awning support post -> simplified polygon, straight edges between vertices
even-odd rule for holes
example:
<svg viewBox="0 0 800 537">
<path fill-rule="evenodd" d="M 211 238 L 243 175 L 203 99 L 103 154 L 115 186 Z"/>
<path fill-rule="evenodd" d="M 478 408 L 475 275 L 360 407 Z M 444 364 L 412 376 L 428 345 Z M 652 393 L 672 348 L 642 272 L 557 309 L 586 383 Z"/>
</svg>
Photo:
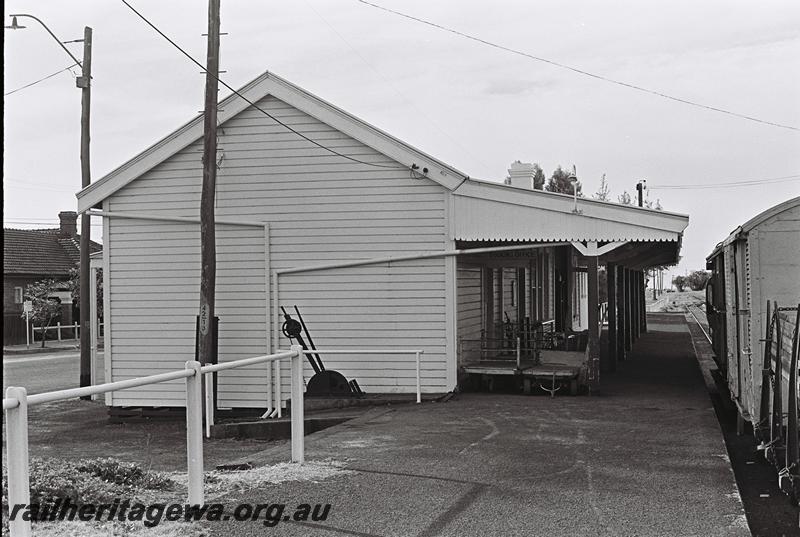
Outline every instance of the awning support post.
<svg viewBox="0 0 800 537">
<path fill-rule="evenodd" d="M 616 264 L 612 263 L 607 263 L 606 268 L 607 291 L 608 307 L 607 311 L 608 327 L 608 340 L 607 358 L 606 362 L 601 369 L 603 371 L 613 372 L 616 370 L 617 358 L 617 312 L 616 281 Z"/>
<path fill-rule="evenodd" d="M 598 256 L 588 256 L 587 261 L 588 294 L 588 377 L 590 393 L 595 393 L 599 390 L 600 360 L 599 313 Z"/>
</svg>

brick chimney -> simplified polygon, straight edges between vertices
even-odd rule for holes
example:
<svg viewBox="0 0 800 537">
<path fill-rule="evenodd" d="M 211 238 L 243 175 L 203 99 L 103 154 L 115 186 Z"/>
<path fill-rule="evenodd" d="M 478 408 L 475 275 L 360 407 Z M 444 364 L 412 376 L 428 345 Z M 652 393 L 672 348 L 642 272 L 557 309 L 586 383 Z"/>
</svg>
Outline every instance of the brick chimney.
<svg viewBox="0 0 800 537">
<path fill-rule="evenodd" d="M 532 163 L 525 163 L 518 161 L 514 161 L 508 170 L 510 182 L 510 185 L 512 186 L 534 190 L 534 183 L 535 169 Z"/>
<path fill-rule="evenodd" d="M 63 237 L 77 237 L 77 213 L 73 211 L 64 211 L 59 213 L 60 227 L 60 235 Z"/>
</svg>

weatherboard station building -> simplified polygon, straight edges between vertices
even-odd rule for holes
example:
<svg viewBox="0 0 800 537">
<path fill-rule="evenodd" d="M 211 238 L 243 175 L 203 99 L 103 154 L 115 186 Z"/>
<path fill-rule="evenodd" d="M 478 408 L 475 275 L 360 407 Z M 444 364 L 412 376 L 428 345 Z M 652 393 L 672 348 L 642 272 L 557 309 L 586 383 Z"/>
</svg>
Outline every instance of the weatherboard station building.
<svg viewBox="0 0 800 537">
<path fill-rule="evenodd" d="M 220 103 L 216 200 L 216 313 L 219 318 L 219 362 L 267 354 L 291 344 L 281 331 L 280 306 L 298 306 L 319 349 L 422 348 L 421 385 L 423 394 L 445 393 L 456 388 L 469 371 L 480 371 L 483 344 L 470 348 L 470 342 L 502 340 L 504 327 L 549 326 L 553 332 L 565 334 L 600 326 L 597 270 L 605 265 L 608 277 L 607 335 L 601 348 L 598 329 L 586 331 L 586 349 L 545 354 L 540 367 L 574 367 L 581 383 L 598 390 L 601 371 L 612 371 L 645 326 L 643 269 L 677 262 L 688 216 L 532 190 L 532 168 L 516 163 L 511 170 L 511 185 L 476 180 L 267 71 Z M 115 381 L 182 368 L 194 355 L 200 279 L 199 207 L 202 178 L 202 116 L 197 117 L 77 194 L 79 210 L 103 217 L 104 355 L 105 381 Z M 216 404 L 220 408 L 273 408 L 284 404 L 289 392 L 289 368 L 263 364 L 219 373 Z M 417 387 L 414 355 L 324 355 L 326 365 L 357 381 L 367 393 L 413 393 Z M 106 404 L 112 407 L 184 407 L 183 383 L 176 381 L 106 394 Z"/>
</svg>

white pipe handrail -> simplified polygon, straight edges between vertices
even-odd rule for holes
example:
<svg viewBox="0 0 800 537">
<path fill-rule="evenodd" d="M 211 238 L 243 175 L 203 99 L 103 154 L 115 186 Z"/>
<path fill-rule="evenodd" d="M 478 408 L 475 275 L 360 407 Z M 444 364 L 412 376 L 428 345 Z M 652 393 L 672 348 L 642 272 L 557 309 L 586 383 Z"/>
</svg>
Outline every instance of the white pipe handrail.
<svg viewBox="0 0 800 537">
<path fill-rule="evenodd" d="M 304 462 L 304 437 L 303 370 L 301 358 L 304 354 L 415 354 L 417 403 L 421 403 L 420 356 L 425 350 L 420 349 L 357 349 L 305 350 L 294 344 L 290 350 L 217 364 L 202 365 L 196 361 L 187 361 L 184 369 L 108 383 L 42 393 L 28 396 L 24 387 L 8 387 L 3 402 L 3 409 L 6 413 L 8 472 L 8 500 L 10 505 L 26 505 L 30 502 L 28 436 L 28 406 L 88 396 L 181 379 L 186 379 L 186 415 L 188 487 L 188 504 L 203 504 L 203 406 L 202 383 L 203 375 L 212 374 L 219 371 L 268 362 L 280 363 L 282 359 L 291 358 L 291 461 L 299 463 Z M 30 536 L 32 523 L 20 517 L 10 521 L 10 532 L 12 536 Z M 206 381 L 206 430 L 208 434 L 213 417 L 212 383 Z"/>
<path fill-rule="evenodd" d="M 81 397 L 116 391 L 190 377 L 194 375 L 193 371 L 185 370 L 180 370 L 108 383 L 77 388 L 48 392 L 27 396 L 27 402 L 28 406 Z"/>
<path fill-rule="evenodd" d="M 399 354 L 415 354 L 416 392 L 416 402 L 421 404 L 421 371 L 420 356 L 424 353 L 423 349 L 318 349 L 301 351 L 305 354 Z M 205 432 L 207 438 L 211 438 L 211 428 L 214 424 L 214 417 L 213 380 L 205 382 L 206 427 Z M 275 362 L 280 366 L 280 358 L 291 356 L 291 353 L 269 355 L 236 361 L 239 366 L 256 364 L 264 362 Z M 229 364 L 234 362 L 209 365 L 201 367 L 201 373 L 206 374 L 232 368 Z M 274 377 L 278 384 L 275 394 L 277 400 L 281 400 L 280 375 L 279 369 Z M 281 413 L 277 411 L 280 407 L 280 403 L 276 403 L 277 409 L 267 412 L 263 417 L 281 417 Z M 274 402 L 270 398 L 269 405 Z"/>
<path fill-rule="evenodd" d="M 206 374 L 234 368 L 240 367 L 289 358 L 297 354 L 291 351 L 286 351 L 279 353 L 254 357 L 228 362 L 206 365 L 200 368 L 201 373 Z"/>
<path fill-rule="evenodd" d="M 187 361 L 184 369 L 149 376 L 78 388 L 48 392 L 28 396 L 24 387 L 8 387 L 3 402 L 7 435 L 8 499 L 9 505 L 28 505 L 30 501 L 28 435 L 28 405 L 40 404 L 181 379 L 186 379 L 186 419 L 187 441 L 188 503 L 192 505 L 202 504 L 204 499 L 203 482 L 203 407 L 202 384 L 203 374 L 270 361 L 291 358 L 291 395 L 292 409 L 291 432 L 291 461 L 299 463 L 304 462 L 303 384 L 301 358 L 303 354 L 301 347 L 294 344 L 290 351 L 204 366 L 196 361 Z M 9 521 L 10 533 L 13 537 L 31 535 L 31 521 L 20 516 Z"/>
<path fill-rule="evenodd" d="M 538 249 L 560 246 L 571 245 L 571 242 L 550 242 L 508 246 L 473 248 L 426 252 L 397 256 L 389 256 L 374 258 L 356 259 L 349 261 L 341 261 L 312 265 L 300 266 L 277 269 L 274 272 L 280 275 L 285 274 L 325 270 L 375 264 L 392 263 L 422 259 L 436 258 L 510 251 Z"/>
</svg>

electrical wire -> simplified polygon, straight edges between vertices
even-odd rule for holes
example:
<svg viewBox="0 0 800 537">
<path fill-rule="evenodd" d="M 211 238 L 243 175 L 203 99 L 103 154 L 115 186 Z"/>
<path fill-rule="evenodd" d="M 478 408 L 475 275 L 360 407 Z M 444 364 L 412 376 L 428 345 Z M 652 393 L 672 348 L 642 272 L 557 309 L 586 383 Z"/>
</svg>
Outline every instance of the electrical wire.
<svg viewBox="0 0 800 537">
<path fill-rule="evenodd" d="M 71 70 L 75 66 L 79 64 L 73 64 L 71 65 L 44 77 L 35 81 L 5 93 L 4 92 L 4 96 L 8 96 L 15 93 L 28 88 L 56 76 L 61 73 L 65 71 Z"/>
<path fill-rule="evenodd" d="M 209 73 L 204 65 L 198 61 L 187 52 L 157 27 L 138 11 L 126 0 L 121 0 L 128 8 L 180 52 L 201 69 L 204 73 L 209 74 L 214 77 L 217 82 L 239 97 L 251 106 L 283 127 L 307 141 L 335 155 L 357 163 L 380 168 L 393 169 L 405 169 L 408 167 L 402 166 L 395 166 L 372 163 L 360 160 L 338 152 L 318 142 L 299 132 L 290 126 L 269 113 L 247 98 L 237 90 L 226 83 L 217 75 Z"/>
<path fill-rule="evenodd" d="M 757 179 L 715 183 L 704 183 L 673 185 L 648 185 L 646 190 L 685 190 L 706 189 L 733 188 L 771 184 L 787 182 L 800 181 L 800 174 L 773 178 Z"/>
<path fill-rule="evenodd" d="M 437 124 L 431 117 L 418 107 L 408 96 L 404 94 L 380 71 L 363 56 L 328 20 L 323 17 L 321 13 L 308 2 L 304 2 L 309 9 L 324 23 L 328 26 L 331 31 L 369 68 L 375 73 L 403 100 L 408 101 L 411 106 L 416 109 L 418 114 L 426 119 L 429 125 L 433 126 L 437 130 L 446 138 L 463 151 L 465 155 L 480 162 L 484 166 L 489 168 L 488 164 L 484 162 L 477 156 L 475 151 L 471 151 L 457 141 L 441 128 Z"/>
<path fill-rule="evenodd" d="M 798 127 L 773 122 L 692 101 L 611 78 L 590 72 L 515 49 L 494 43 L 424 19 L 413 16 L 372 3 L 366 0 L 357 0 L 359 3 L 411 20 L 433 27 L 488 46 L 561 68 L 589 77 L 606 82 L 653 95 L 684 104 L 736 117 L 750 121 L 795 131 L 800 131 Z"/>
</svg>

